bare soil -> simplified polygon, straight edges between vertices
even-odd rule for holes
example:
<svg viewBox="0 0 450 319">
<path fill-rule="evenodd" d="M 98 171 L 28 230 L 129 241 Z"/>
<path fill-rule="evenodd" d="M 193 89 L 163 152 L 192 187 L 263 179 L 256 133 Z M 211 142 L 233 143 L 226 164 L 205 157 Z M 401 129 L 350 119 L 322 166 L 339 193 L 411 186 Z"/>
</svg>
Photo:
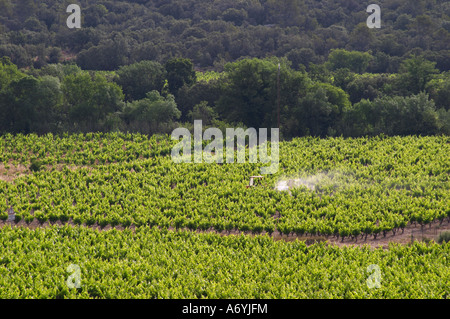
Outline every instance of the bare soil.
<svg viewBox="0 0 450 319">
<path fill-rule="evenodd" d="M 315 242 L 326 242 L 331 245 L 335 245 L 340 247 L 347 246 L 368 246 L 374 248 L 380 247 L 387 249 L 390 243 L 396 243 L 406 245 L 414 241 L 425 241 L 432 240 L 436 241 L 440 233 L 444 231 L 450 231 L 450 217 L 445 219 L 441 225 L 439 221 L 433 222 L 423 227 L 413 224 L 409 224 L 403 231 L 397 231 L 395 235 L 393 231 L 387 232 L 385 238 L 381 232 L 376 239 L 369 235 L 366 240 L 361 235 L 356 238 L 347 237 L 343 240 L 334 236 L 317 236 L 305 235 L 301 236 L 294 233 L 288 234 L 283 234 L 278 231 L 268 234 L 275 240 L 293 241 L 297 240 L 304 241 L 309 245 Z M 103 227 L 96 223 L 89 226 L 75 224 L 71 219 L 64 223 L 60 221 L 42 223 L 35 219 L 32 222 L 28 223 L 23 220 L 16 222 L 8 222 L 0 219 L 0 228 L 7 226 L 14 227 L 22 227 L 31 229 L 44 228 L 49 227 L 53 225 L 62 226 L 66 224 L 76 227 L 87 227 L 101 231 L 105 231 L 115 229 L 122 231 L 126 228 L 119 225 L 115 226 L 107 225 Z M 11 164 L 7 166 L 0 162 L 0 180 L 11 182 L 20 177 L 32 173 L 29 168 L 21 164 L 16 166 Z M 223 231 L 219 232 L 211 228 L 208 230 L 194 230 L 198 233 L 217 233 L 223 236 L 238 235 L 242 234 L 251 236 L 260 235 L 267 235 L 267 232 L 256 234 L 249 231 L 244 232 L 239 230 Z M 49 165 L 43 167 L 47 170 L 57 169 L 61 171 L 63 167 L 67 167 L 72 170 L 83 168 L 93 169 L 89 166 L 77 166 L 71 165 L 59 164 L 55 166 Z M 127 228 L 133 230 L 136 226 L 132 225 Z M 168 228 L 172 231 L 178 231 L 180 229 Z M 193 231 L 188 229 L 181 230 L 186 230 Z"/>
<path fill-rule="evenodd" d="M 308 245 L 318 242 L 326 242 L 330 245 L 334 245 L 339 247 L 350 246 L 356 246 L 360 247 L 367 246 L 371 248 L 379 248 L 388 249 L 390 243 L 395 243 L 403 245 L 407 245 L 415 241 L 427 241 L 432 240 L 436 241 L 440 233 L 446 231 L 450 231 L 450 222 L 448 217 L 441 225 L 439 220 L 423 227 L 412 224 L 405 227 L 404 232 L 398 232 L 394 235 L 392 231 L 388 232 L 385 237 L 380 233 L 375 240 L 372 236 L 368 236 L 366 240 L 359 235 L 357 239 L 348 237 L 343 240 L 334 236 L 318 236 L 306 235 L 300 236 L 294 233 L 288 234 L 281 234 L 278 230 L 270 234 L 265 232 L 259 233 L 253 233 L 250 231 L 243 231 L 235 230 L 219 232 L 213 229 L 206 230 L 193 230 L 185 228 L 181 229 L 169 228 L 170 231 L 190 231 L 198 233 L 214 233 L 222 236 L 243 235 L 251 236 L 264 235 L 268 235 L 276 241 L 282 240 L 287 242 L 296 240 L 303 241 Z M 28 223 L 23 220 L 16 222 L 0 221 L 0 229 L 4 227 L 19 227 L 32 229 L 45 228 L 56 225 L 59 226 L 68 225 L 74 227 L 86 227 L 100 231 L 107 231 L 113 229 L 121 231 L 125 229 L 135 230 L 136 226 L 132 225 L 128 227 L 107 225 L 102 228 L 98 223 L 88 226 L 84 224 L 80 225 L 74 223 L 72 219 L 66 222 L 57 221 L 55 222 L 46 222 L 42 223 L 35 219 L 32 222 Z"/>
<path fill-rule="evenodd" d="M 22 164 L 19 164 L 16 166 L 10 163 L 7 167 L 4 163 L 0 163 L 0 180 L 13 183 L 17 178 L 28 175 L 33 173 L 28 167 Z M 90 166 L 80 166 L 74 165 L 58 164 L 56 165 L 43 165 L 41 169 L 49 171 L 55 170 L 60 171 L 65 167 L 71 170 L 75 170 L 85 168 L 90 170 L 94 169 Z"/>
<path fill-rule="evenodd" d="M 17 166 L 11 165 L 7 165 L 10 167 L 6 167 L 3 163 L 0 163 L 0 180 L 2 180 L 8 182 L 12 182 L 17 178 L 25 175 L 30 173 L 29 168 L 21 164 Z"/>
</svg>

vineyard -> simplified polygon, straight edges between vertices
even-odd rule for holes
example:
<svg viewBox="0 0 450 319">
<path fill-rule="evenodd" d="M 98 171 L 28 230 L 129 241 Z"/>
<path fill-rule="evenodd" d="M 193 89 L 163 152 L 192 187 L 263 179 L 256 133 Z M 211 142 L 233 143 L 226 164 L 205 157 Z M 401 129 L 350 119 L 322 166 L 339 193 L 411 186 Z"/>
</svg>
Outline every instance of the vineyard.
<svg viewBox="0 0 450 319">
<path fill-rule="evenodd" d="M 134 233 L 129 230 L 100 232 L 85 228 L 59 227 L 54 226 L 45 230 L 37 231 L 20 228 L 12 229 L 5 227 L 0 233 L 0 246 L 2 253 L 0 260 L 0 297 L 5 298 L 236 298 L 447 298 L 449 278 L 448 263 L 450 245 L 424 244 L 417 243 L 409 247 L 393 246 L 388 250 L 379 249 L 372 251 L 368 248 L 340 248 L 318 244 L 308 247 L 302 242 L 275 242 L 265 236 L 250 237 L 241 235 L 223 237 L 213 234 L 197 234 L 145 228 L 141 228 Z M 81 288 L 69 289 L 66 284 L 67 275 L 66 268 L 72 263 L 80 266 Z M 366 284 L 368 276 L 367 265 L 376 264 L 380 267 L 382 287 L 378 289 L 369 289 Z"/>
<path fill-rule="evenodd" d="M 315 236 L 359 243 L 386 236 L 400 236 L 408 226 L 420 229 L 447 226 L 450 221 L 450 139 L 446 137 L 383 137 L 350 139 L 338 138 L 302 138 L 280 143 L 280 165 L 277 174 L 265 176 L 260 186 L 248 187 L 249 176 L 258 175 L 263 164 L 174 164 L 170 156 L 174 143 L 167 137 L 117 133 L 66 136 L 6 135 L 0 138 L 0 250 L 0 297 L 139 298 L 447 298 L 449 289 L 448 244 L 436 244 L 389 245 L 389 249 L 362 247 L 338 247 L 323 242 L 308 246 L 300 239 Z M 80 289 L 70 289 L 65 285 L 66 267 L 71 264 L 80 265 L 84 286 Z M 366 267 L 377 263 L 383 276 L 381 289 L 368 289 Z M 304 184 L 288 191 L 276 190 L 277 183 L 289 179 L 301 180 Z M 296 235 L 299 241 L 275 241 L 269 236 L 275 233 Z M 118 227 L 122 230 L 97 231 L 92 226 Z M 14 222 L 6 222 L 11 206 L 16 214 Z M 34 223 L 46 225 L 33 230 L 26 226 Z M 252 233 L 256 236 L 232 235 L 238 232 Z M 34 162 L 39 162 L 40 169 L 29 169 Z"/>
</svg>

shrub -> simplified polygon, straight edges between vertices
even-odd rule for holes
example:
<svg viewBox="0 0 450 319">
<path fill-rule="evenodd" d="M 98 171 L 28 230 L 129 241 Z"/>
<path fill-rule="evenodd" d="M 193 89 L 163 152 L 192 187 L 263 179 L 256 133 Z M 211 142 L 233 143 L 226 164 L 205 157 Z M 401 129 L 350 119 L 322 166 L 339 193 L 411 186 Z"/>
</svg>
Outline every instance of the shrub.
<svg viewBox="0 0 450 319">
<path fill-rule="evenodd" d="M 312 245 L 317 243 L 326 242 L 326 239 L 321 237 L 317 237 L 319 238 L 310 238 L 306 239 L 305 243 L 307 246 Z"/>
<path fill-rule="evenodd" d="M 441 232 L 439 235 L 438 239 L 438 243 L 441 244 L 447 242 L 449 242 L 450 240 L 450 231 L 445 231 L 447 232 Z"/>
<path fill-rule="evenodd" d="M 34 172 L 40 171 L 42 164 L 39 160 L 35 159 L 33 159 L 31 160 L 31 164 L 29 168 L 29 169 Z"/>
</svg>

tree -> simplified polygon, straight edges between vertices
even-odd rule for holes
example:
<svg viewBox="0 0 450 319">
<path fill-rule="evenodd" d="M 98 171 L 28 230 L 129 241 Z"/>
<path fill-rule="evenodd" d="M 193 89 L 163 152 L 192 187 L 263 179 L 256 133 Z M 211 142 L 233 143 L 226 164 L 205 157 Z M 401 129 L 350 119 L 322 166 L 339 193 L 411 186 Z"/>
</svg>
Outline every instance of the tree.
<svg viewBox="0 0 450 319">
<path fill-rule="evenodd" d="M 328 102 L 325 89 L 323 88 L 319 88 L 309 92 L 301 101 L 301 106 L 298 115 L 298 130 L 297 134 L 303 135 L 322 136 L 326 136 L 331 123 L 330 116 L 332 112 L 333 106 Z"/>
<path fill-rule="evenodd" d="M 408 14 L 403 14 L 405 13 L 401 14 L 397 17 L 397 18 L 394 25 L 395 29 L 403 30 L 407 30 L 408 26 L 412 23 L 411 22 L 412 17 Z"/>
<path fill-rule="evenodd" d="M 44 76 L 38 79 L 37 88 L 37 99 L 35 102 L 35 108 L 36 112 L 35 116 L 35 120 L 32 127 L 32 130 L 40 134 L 57 131 L 59 123 L 63 120 L 61 116 L 62 98 L 63 98 L 60 80 L 56 77 L 48 76 Z"/>
<path fill-rule="evenodd" d="M 125 108 L 123 116 L 126 124 L 133 130 L 137 130 L 141 132 L 150 134 L 164 130 L 165 127 L 181 116 L 181 112 L 177 108 L 175 101 L 174 96 L 169 94 L 166 98 L 162 96 L 156 91 L 152 91 L 147 94 L 146 98 L 128 103 Z"/>
<path fill-rule="evenodd" d="M 160 7 L 159 10 L 160 13 L 165 15 L 169 15 L 175 18 L 176 19 L 180 19 L 183 14 L 184 11 L 182 6 L 181 3 L 177 2 L 173 2 L 171 3 L 165 4 Z"/>
<path fill-rule="evenodd" d="M 127 101 L 138 100 L 145 98 L 147 93 L 155 90 L 161 92 L 165 84 L 166 75 L 166 71 L 160 63 L 151 61 L 143 61 L 127 66 L 123 66 L 117 71 L 118 79 L 115 81 L 123 88 Z"/>
<path fill-rule="evenodd" d="M 426 89 L 430 96 L 435 102 L 437 109 L 442 108 L 446 110 L 450 110 L 450 73 L 447 72 L 441 75 L 435 76 L 435 78 L 429 81 L 427 85 L 426 84 Z"/>
<path fill-rule="evenodd" d="M 16 66 L 12 64 L 8 58 L 2 58 L 0 62 L 0 125 L 3 131 L 18 133 L 29 133 L 31 132 L 44 133 L 57 129 L 53 124 L 57 122 L 58 109 L 61 104 L 61 93 L 59 79 L 51 76 L 45 76 L 38 78 L 31 76 L 27 76 L 19 71 Z"/>
<path fill-rule="evenodd" d="M 36 116 L 36 110 L 34 106 L 38 96 L 38 80 L 31 76 L 26 76 L 19 79 L 12 81 L 7 88 L 3 89 L 0 95 L 1 128 L 5 131 L 15 133 L 22 133 L 27 134 L 32 131 L 33 122 Z"/>
<path fill-rule="evenodd" d="M 247 13 L 244 9 L 240 9 L 240 10 L 233 8 L 229 8 L 223 13 L 222 18 L 226 21 L 232 22 L 238 26 L 242 25 L 243 21 L 247 19 L 248 18 Z"/>
<path fill-rule="evenodd" d="M 21 78 L 25 77 L 26 75 L 18 70 L 17 66 L 12 63 L 9 57 L 4 57 L 0 58 L 0 91 L 8 87 L 10 83 Z"/>
<path fill-rule="evenodd" d="M 84 71 L 79 73 L 71 74 L 65 77 L 62 84 L 62 89 L 67 110 L 71 122 L 85 129 L 91 130 L 99 127 L 100 121 L 104 120 L 107 114 L 116 112 L 122 110 L 124 96 L 121 88 L 116 83 L 108 82 L 104 75 L 96 74 L 92 77 L 88 72 Z"/>
<path fill-rule="evenodd" d="M 208 105 L 208 102 L 204 101 L 202 101 L 202 102 L 194 106 L 193 110 L 189 112 L 188 117 L 193 123 L 196 120 L 202 120 L 203 125 L 212 125 L 215 120 L 217 120 L 217 115 L 213 108 Z"/>
<path fill-rule="evenodd" d="M 165 68 L 167 72 L 167 78 L 169 85 L 169 91 L 175 96 L 177 96 L 178 90 L 184 85 L 193 85 L 196 81 L 196 74 L 193 68 L 193 63 L 188 59 L 182 58 L 170 59 L 165 65 Z"/>
<path fill-rule="evenodd" d="M 364 52 L 353 51 L 349 51 L 342 49 L 336 49 L 331 51 L 328 58 L 326 65 L 328 69 L 334 71 L 340 69 L 346 68 L 356 73 L 364 73 L 368 66 L 370 62 L 373 58 L 370 53 Z"/>
<path fill-rule="evenodd" d="M 359 23 L 354 29 L 351 33 L 349 37 L 350 41 L 349 40 L 349 45 L 352 49 L 360 51 L 364 51 L 368 50 L 370 46 L 374 41 L 375 39 L 373 31 L 375 29 L 369 29 L 366 24 L 367 23 Z"/>
<path fill-rule="evenodd" d="M 26 19 L 34 14 L 37 8 L 35 1 L 31 0 L 16 0 L 14 6 L 14 10 L 17 16 L 23 21 L 27 20 Z"/>
<path fill-rule="evenodd" d="M 178 92 L 177 102 L 178 108 L 182 113 L 181 121 L 187 121 L 189 112 L 193 111 L 194 107 L 195 106 L 205 100 L 212 108 L 216 109 L 216 101 L 218 101 L 222 93 L 220 85 L 219 80 L 212 80 L 208 82 L 204 81 L 200 81 L 191 86 L 184 85 Z"/>
<path fill-rule="evenodd" d="M 292 50 L 286 55 L 288 59 L 292 63 L 292 67 L 296 70 L 300 70 L 304 67 L 307 71 L 309 68 L 310 63 L 318 63 L 317 58 L 315 52 L 310 48 L 302 48 L 300 49 L 294 49 Z"/>
<path fill-rule="evenodd" d="M 301 13 L 305 11 L 304 5 L 304 1 L 300 0 L 268 0 L 265 5 L 267 8 L 267 15 L 269 19 L 272 23 L 278 23 L 284 26 L 302 25 L 304 17 Z"/>
<path fill-rule="evenodd" d="M 377 135 L 381 133 L 388 135 L 404 135 L 421 134 L 426 135 L 439 133 L 441 125 L 433 100 L 429 100 L 428 94 L 422 93 L 408 97 L 403 97 L 399 96 L 391 97 L 386 96 L 373 101 L 363 100 L 355 105 L 348 113 L 345 120 L 354 124 L 353 135 Z"/>
<path fill-rule="evenodd" d="M 84 15 L 84 25 L 87 27 L 96 27 L 100 22 L 104 20 L 108 12 L 107 8 L 102 4 L 95 4 L 97 5 L 92 5 L 87 8 L 86 9 Z"/>
<path fill-rule="evenodd" d="M 398 85 L 399 89 L 406 93 L 418 94 L 419 92 L 424 91 L 427 84 L 431 79 L 433 74 L 438 73 L 438 71 L 435 67 L 436 63 L 427 60 L 421 56 L 413 56 L 413 57 L 404 61 L 400 66 L 400 75 L 398 81 Z"/>
<path fill-rule="evenodd" d="M 308 76 L 310 77 L 312 81 L 317 82 L 329 83 L 333 83 L 333 78 L 332 74 L 325 64 L 318 64 L 310 63 L 309 68 Z"/>
<path fill-rule="evenodd" d="M 346 90 L 348 84 L 354 80 L 356 77 L 358 75 L 352 72 L 347 68 L 341 68 L 333 72 L 333 85 L 341 88 L 344 90 Z"/>
<path fill-rule="evenodd" d="M 443 108 L 442 108 L 437 111 L 439 118 L 440 133 L 448 135 L 450 135 L 450 110 L 446 110 Z"/>
<path fill-rule="evenodd" d="M 97 46 L 93 46 L 86 50 L 81 51 L 78 55 L 76 60 L 78 65 L 83 69 L 88 70 L 103 70 L 112 71 L 127 63 L 129 47 L 126 39 L 121 35 L 116 37 L 113 39 L 108 39 Z"/>
<path fill-rule="evenodd" d="M 6 56 L 10 58 L 12 62 L 20 68 L 27 67 L 31 65 L 32 61 L 29 54 L 25 48 L 19 45 L 11 44 L 8 44 L 4 45 L 0 45 L 0 57 Z"/>
<path fill-rule="evenodd" d="M 226 76 L 222 80 L 222 94 L 216 105 L 218 112 L 223 119 L 231 123 L 236 123 L 241 122 L 248 127 L 263 128 L 277 127 L 277 85 L 278 59 L 275 58 L 262 60 L 254 58 L 255 59 L 246 59 L 233 63 L 227 64 L 225 67 Z M 296 105 L 300 96 L 304 95 L 304 92 L 308 84 L 308 80 L 305 74 L 291 69 L 286 59 L 282 59 L 280 65 L 280 106 L 283 111 L 282 117 L 289 113 L 288 109 Z"/>
<path fill-rule="evenodd" d="M 56 64 L 60 62 L 61 62 L 62 56 L 62 52 L 60 48 L 54 47 L 49 52 L 48 62 L 52 64 Z"/>
<path fill-rule="evenodd" d="M 392 93 L 392 87 L 396 80 L 394 76 L 390 76 L 385 74 L 371 74 L 367 73 L 367 74 L 360 75 L 353 78 L 351 82 L 346 85 L 344 89 L 349 94 L 351 103 L 355 103 L 359 102 L 363 99 L 367 99 L 372 101 L 376 98 L 380 98 L 384 95 Z"/>
<path fill-rule="evenodd" d="M 0 0 L 0 16 L 7 16 L 11 14 L 11 8 L 12 8 L 11 4 L 9 0 Z"/>
<path fill-rule="evenodd" d="M 35 32 L 42 32 L 47 30 L 46 25 L 40 21 L 35 17 L 29 17 L 24 23 L 25 28 L 28 30 Z"/>
<path fill-rule="evenodd" d="M 306 96 L 300 99 L 299 107 L 296 108 L 294 115 L 297 120 L 297 135 L 308 135 L 324 137 L 328 135 L 336 135 L 336 124 L 340 121 L 342 116 L 351 106 L 347 94 L 341 89 L 330 84 L 324 83 L 317 83 L 310 87 Z"/>
</svg>

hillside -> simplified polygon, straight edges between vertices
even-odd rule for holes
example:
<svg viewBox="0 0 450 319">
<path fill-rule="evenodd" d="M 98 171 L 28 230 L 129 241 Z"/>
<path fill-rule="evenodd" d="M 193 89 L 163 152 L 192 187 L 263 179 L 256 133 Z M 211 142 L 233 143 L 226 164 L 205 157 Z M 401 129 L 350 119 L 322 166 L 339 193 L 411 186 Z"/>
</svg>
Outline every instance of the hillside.
<svg viewBox="0 0 450 319">
<path fill-rule="evenodd" d="M 263 58 L 267 56 L 288 57 L 296 67 L 313 63 L 319 64 L 325 61 L 331 49 L 344 48 L 348 50 L 371 51 L 376 58 L 370 69 L 371 72 L 394 73 L 398 71 L 399 63 L 412 53 L 424 54 L 426 58 L 436 63 L 439 71 L 448 71 L 450 67 L 450 4 L 444 0 L 422 0 L 418 1 L 392 0 L 377 1 L 382 10 L 382 29 L 368 29 L 365 24 L 368 16 L 366 3 L 354 0 L 339 1 L 285 0 L 281 1 L 267 0 L 238 1 L 224 0 L 204 1 L 200 0 L 122 1 L 77 1 L 82 11 L 82 29 L 68 29 L 66 25 L 66 7 L 72 1 L 2 0 L 0 4 L 0 56 L 10 56 L 19 67 L 31 66 L 40 67 L 45 64 L 74 58 L 83 69 L 114 70 L 120 66 L 146 60 L 152 60 L 164 63 L 171 58 L 180 56 L 191 59 L 198 68 L 222 70 L 223 64 L 244 57 L 254 57 Z"/>
</svg>

